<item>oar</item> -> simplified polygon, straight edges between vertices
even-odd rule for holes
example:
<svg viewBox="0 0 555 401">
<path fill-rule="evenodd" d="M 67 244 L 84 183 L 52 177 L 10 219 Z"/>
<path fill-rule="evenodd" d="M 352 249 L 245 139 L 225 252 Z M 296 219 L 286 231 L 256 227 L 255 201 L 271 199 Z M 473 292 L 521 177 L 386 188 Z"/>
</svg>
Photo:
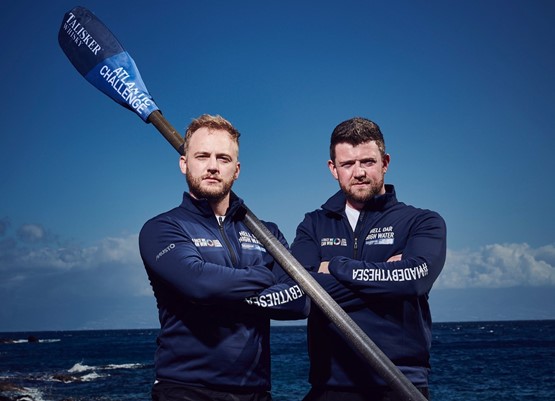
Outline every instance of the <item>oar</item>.
<svg viewBox="0 0 555 401">
<path fill-rule="evenodd" d="M 90 11 L 82 7 L 76 7 L 65 14 L 58 35 L 59 44 L 66 55 L 81 75 L 85 77 L 91 84 L 121 105 L 133 111 L 147 123 L 152 123 L 173 147 L 182 155 L 183 149 L 183 139 L 162 115 L 146 88 L 134 61 L 107 27 Z M 388 384 L 392 389 L 408 400 L 427 400 L 418 390 L 356 324 L 276 238 L 270 232 L 252 212 L 245 205 L 246 213 L 244 221 L 247 226 L 284 269 L 298 284 L 312 300 L 338 328 L 350 343 L 357 349 L 370 365 Z"/>
</svg>

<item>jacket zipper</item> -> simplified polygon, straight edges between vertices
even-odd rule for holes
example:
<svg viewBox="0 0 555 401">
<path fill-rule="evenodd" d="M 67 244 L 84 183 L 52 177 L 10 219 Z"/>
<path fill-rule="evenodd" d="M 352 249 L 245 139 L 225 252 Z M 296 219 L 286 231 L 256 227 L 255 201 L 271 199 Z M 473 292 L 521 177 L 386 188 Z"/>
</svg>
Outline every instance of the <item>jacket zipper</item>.
<svg viewBox="0 0 555 401">
<path fill-rule="evenodd" d="M 222 217 L 218 215 L 217 219 L 219 227 L 220 232 L 222 236 L 230 254 L 232 261 L 233 267 L 237 267 L 238 266 L 238 262 L 237 257 L 226 234 L 224 228 L 224 221 Z"/>
<path fill-rule="evenodd" d="M 354 237 L 353 248 L 353 259 L 358 259 L 358 234 L 362 225 L 365 213 L 364 211 L 361 211 L 358 219 L 357 222 L 354 233 L 353 232 Z"/>
</svg>

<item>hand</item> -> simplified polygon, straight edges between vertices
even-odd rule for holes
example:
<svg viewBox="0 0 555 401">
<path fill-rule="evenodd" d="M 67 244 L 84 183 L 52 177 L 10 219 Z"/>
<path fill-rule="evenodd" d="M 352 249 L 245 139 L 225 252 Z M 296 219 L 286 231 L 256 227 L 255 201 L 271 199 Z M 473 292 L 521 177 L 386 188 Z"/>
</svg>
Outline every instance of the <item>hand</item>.
<svg viewBox="0 0 555 401">
<path fill-rule="evenodd" d="M 325 262 L 321 262 L 320 267 L 319 265 L 318 273 L 330 274 L 328 267 L 329 263 L 329 261 L 323 261 Z"/>
<path fill-rule="evenodd" d="M 387 260 L 387 262 L 391 262 L 400 261 L 402 258 L 402 254 L 397 254 L 399 255 L 395 255 L 391 257 Z"/>
</svg>

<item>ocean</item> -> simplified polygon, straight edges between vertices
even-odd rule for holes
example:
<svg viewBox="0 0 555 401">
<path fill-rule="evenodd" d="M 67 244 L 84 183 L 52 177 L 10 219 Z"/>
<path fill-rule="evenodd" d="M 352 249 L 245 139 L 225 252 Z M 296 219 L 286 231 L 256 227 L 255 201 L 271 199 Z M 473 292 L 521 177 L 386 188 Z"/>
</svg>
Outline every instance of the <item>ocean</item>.
<svg viewBox="0 0 555 401">
<path fill-rule="evenodd" d="M 0 333 L 0 401 L 148 401 L 154 376 L 152 361 L 157 330 L 58 331 L 23 333 Z M 430 380 L 431 399 L 439 401 L 537 400 L 555 400 L 555 320 L 541 321 L 465 322 L 455 323 L 435 323 L 433 328 L 432 369 Z M 272 326 L 272 393 L 275 401 L 300 401 L 308 389 L 307 379 L 308 363 L 306 352 L 306 326 Z"/>
</svg>

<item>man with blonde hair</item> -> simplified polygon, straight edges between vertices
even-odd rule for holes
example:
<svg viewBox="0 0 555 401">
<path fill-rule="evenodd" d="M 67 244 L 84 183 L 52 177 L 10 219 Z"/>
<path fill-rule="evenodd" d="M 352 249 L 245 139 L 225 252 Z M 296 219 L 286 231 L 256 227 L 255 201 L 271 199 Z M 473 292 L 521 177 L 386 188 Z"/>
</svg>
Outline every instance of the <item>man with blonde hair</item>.
<svg viewBox="0 0 555 401">
<path fill-rule="evenodd" d="M 190 124 L 185 134 L 184 153 L 179 160 L 180 170 L 185 176 L 190 191 L 184 193 L 181 205 L 146 222 L 139 237 L 141 255 L 157 301 L 161 326 L 155 358 L 156 380 L 152 390 L 152 397 L 154 401 L 201 400 L 270 401 L 270 351 L 269 347 L 270 319 L 298 319 L 306 317 L 308 310 L 308 300 L 304 293 L 281 268 L 243 222 L 245 211 L 242 200 L 233 194 L 231 187 L 240 174 L 239 149 L 239 131 L 221 116 L 202 115 Z M 269 230 L 287 247 L 286 241 L 275 224 L 265 223 Z"/>
</svg>

